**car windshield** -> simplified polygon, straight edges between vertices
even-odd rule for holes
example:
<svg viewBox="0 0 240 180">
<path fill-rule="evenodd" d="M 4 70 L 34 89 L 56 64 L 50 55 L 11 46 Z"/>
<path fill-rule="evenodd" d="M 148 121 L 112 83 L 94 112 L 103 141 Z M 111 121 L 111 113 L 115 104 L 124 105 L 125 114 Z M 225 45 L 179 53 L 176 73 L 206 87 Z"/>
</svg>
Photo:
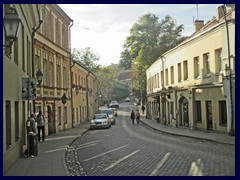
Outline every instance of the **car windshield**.
<svg viewBox="0 0 240 180">
<path fill-rule="evenodd" d="M 111 109 L 105 109 L 101 110 L 101 113 L 112 114 L 113 113 Z"/>
<path fill-rule="evenodd" d="M 110 102 L 113 104 L 117 104 L 119 102 L 115 101 Z"/>
<path fill-rule="evenodd" d="M 107 115 L 105 114 L 96 114 L 94 117 L 94 119 L 106 119 L 107 117 Z"/>
</svg>

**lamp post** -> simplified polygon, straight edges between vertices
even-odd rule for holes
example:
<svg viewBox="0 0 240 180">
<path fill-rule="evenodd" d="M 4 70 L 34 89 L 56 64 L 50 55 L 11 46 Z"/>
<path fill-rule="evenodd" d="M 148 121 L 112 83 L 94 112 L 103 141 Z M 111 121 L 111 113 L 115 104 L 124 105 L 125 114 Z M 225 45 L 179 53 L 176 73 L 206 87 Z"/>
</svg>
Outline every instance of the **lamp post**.
<svg viewBox="0 0 240 180">
<path fill-rule="evenodd" d="M 65 122 L 66 118 L 65 106 L 67 98 L 65 93 L 64 93 L 61 98 L 63 106 L 64 117 L 63 118 L 63 127 L 65 132 L 65 126 L 66 120 Z"/>
<path fill-rule="evenodd" d="M 229 77 L 229 88 L 230 104 L 231 124 L 230 128 L 229 133 L 230 136 L 234 136 L 235 132 L 234 134 L 233 121 L 233 105 L 232 88 L 231 71 L 231 65 L 230 52 L 230 48 L 229 33 L 228 22 L 226 18 L 226 5 L 222 5 L 221 7 L 223 12 L 226 28 L 227 43 L 228 57 L 228 66 L 227 68 L 227 64 L 225 68 L 226 76 L 227 77 Z"/>
<path fill-rule="evenodd" d="M 16 9 L 14 7 L 10 7 L 9 10 L 9 12 L 6 12 L 4 17 L 3 19 L 3 23 L 4 27 L 5 37 L 6 41 L 8 41 L 8 44 L 2 46 L 5 48 L 10 48 L 10 50 L 13 43 L 13 42 L 17 40 L 18 32 L 19 28 L 20 20 L 17 13 Z"/>
</svg>

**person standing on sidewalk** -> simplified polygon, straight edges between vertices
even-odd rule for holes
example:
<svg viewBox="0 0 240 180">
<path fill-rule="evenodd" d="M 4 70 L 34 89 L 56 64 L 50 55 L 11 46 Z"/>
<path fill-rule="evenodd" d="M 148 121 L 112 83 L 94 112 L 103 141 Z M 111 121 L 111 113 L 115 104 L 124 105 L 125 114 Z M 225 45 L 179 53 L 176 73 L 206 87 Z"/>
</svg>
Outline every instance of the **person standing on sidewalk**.
<svg viewBox="0 0 240 180">
<path fill-rule="evenodd" d="M 133 109 L 130 116 L 130 117 L 132 121 L 133 126 L 134 125 L 135 117 L 135 113 Z"/>
<path fill-rule="evenodd" d="M 138 126 L 139 124 L 140 118 L 140 114 L 139 110 L 137 110 L 136 115 L 136 119 Z"/>
<path fill-rule="evenodd" d="M 39 143 L 41 138 L 40 134 L 42 130 L 42 140 L 44 143 L 45 135 L 45 120 L 41 110 L 40 110 L 38 115 L 36 119 L 38 131 L 38 139 Z"/>
<path fill-rule="evenodd" d="M 143 103 L 141 110 L 142 108 L 142 113 L 144 114 L 145 109 L 145 105 Z"/>
</svg>

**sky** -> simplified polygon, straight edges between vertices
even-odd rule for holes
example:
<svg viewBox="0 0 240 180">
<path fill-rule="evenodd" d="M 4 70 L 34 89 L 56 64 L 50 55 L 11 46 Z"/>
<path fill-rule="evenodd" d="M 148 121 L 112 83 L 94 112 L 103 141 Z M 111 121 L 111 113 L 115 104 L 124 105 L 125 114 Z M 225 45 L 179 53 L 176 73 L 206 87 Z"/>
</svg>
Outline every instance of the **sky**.
<svg viewBox="0 0 240 180">
<path fill-rule="evenodd" d="M 123 50 L 123 45 L 126 37 L 130 35 L 130 30 L 133 24 L 137 22 L 140 17 L 148 13 L 154 14 L 158 16 L 160 21 L 165 18 L 166 15 L 169 15 L 176 20 L 177 25 L 184 24 L 183 36 L 191 35 L 194 31 L 193 19 L 204 20 L 204 24 L 216 15 L 216 7 L 222 4 L 146 4 L 58 4 L 63 11 L 73 20 L 73 25 L 71 28 L 71 48 L 75 48 L 79 50 L 87 47 L 91 47 L 91 50 L 101 58 L 98 63 L 103 66 L 107 66 L 113 63 L 116 64 L 120 61 L 120 54 Z"/>
</svg>

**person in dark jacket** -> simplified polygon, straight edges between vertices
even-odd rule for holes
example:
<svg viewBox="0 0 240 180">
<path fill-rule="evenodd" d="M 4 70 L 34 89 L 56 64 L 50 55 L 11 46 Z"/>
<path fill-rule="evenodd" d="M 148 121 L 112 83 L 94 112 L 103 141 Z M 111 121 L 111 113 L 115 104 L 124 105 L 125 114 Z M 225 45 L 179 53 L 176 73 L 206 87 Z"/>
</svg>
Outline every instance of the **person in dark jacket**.
<svg viewBox="0 0 240 180">
<path fill-rule="evenodd" d="M 132 121 L 133 126 L 134 125 L 135 117 L 135 113 L 133 109 L 130 116 L 130 117 Z"/>
<path fill-rule="evenodd" d="M 142 105 L 142 109 L 141 107 L 142 111 L 143 115 L 145 110 L 145 105 Z"/>
<path fill-rule="evenodd" d="M 36 119 L 38 131 L 38 140 L 40 143 L 40 134 L 42 130 L 42 141 L 44 141 L 45 137 L 45 120 L 41 110 L 40 110 L 38 115 Z"/>
</svg>

